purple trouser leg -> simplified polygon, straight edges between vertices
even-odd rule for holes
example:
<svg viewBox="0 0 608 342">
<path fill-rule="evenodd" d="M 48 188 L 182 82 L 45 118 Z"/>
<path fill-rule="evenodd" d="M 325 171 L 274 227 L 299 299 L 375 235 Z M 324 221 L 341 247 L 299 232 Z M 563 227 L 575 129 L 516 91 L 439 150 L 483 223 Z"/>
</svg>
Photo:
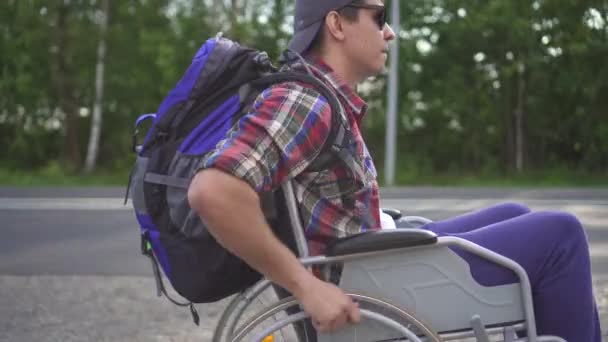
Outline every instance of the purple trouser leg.
<svg viewBox="0 0 608 342">
<path fill-rule="evenodd" d="M 599 321 L 592 290 L 589 250 L 585 233 L 579 221 L 572 215 L 560 212 L 531 212 L 526 207 L 516 204 L 502 204 L 479 211 L 450 219 L 429 224 L 424 227 L 442 236 L 455 236 L 468 240 L 513 260 L 518 263 L 526 270 L 531 282 L 538 333 L 559 336 L 570 342 L 601 342 L 601 334 Z M 470 265 L 473 276 L 480 284 L 487 286 L 502 285 L 517 282 L 515 274 L 497 265 L 464 251 L 454 248 L 455 252 L 462 256 Z"/>
</svg>

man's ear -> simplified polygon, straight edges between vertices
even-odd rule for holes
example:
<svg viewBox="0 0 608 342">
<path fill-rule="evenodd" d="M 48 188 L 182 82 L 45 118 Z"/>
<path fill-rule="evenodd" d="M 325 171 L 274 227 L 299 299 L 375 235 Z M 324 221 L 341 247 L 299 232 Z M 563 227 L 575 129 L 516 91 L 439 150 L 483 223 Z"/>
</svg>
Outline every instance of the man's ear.
<svg viewBox="0 0 608 342">
<path fill-rule="evenodd" d="M 343 41 L 345 37 L 344 29 L 342 19 L 338 13 L 333 11 L 327 15 L 325 19 L 325 23 L 327 30 L 327 34 L 331 36 L 334 40 Z"/>
</svg>

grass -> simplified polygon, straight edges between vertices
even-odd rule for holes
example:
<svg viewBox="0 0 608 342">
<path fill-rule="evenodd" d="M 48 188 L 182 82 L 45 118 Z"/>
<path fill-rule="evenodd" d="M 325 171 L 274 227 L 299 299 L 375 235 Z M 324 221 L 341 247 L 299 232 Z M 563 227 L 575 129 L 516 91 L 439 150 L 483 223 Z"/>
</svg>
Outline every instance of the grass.
<svg viewBox="0 0 608 342">
<path fill-rule="evenodd" d="M 530 171 L 517 175 L 506 175 L 495 172 L 474 173 L 470 172 L 456 172 L 434 173 L 426 172 L 413 168 L 400 168 L 395 176 L 396 185 L 403 186 L 418 186 L 422 185 L 439 186 L 490 187 L 608 187 L 608 173 L 593 173 L 581 171 L 574 171 L 561 168 Z M 61 164 L 54 162 L 45 167 L 35 170 L 29 170 L 0 168 L 0 186 L 126 186 L 130 170 L 102 170 L 86 175 L 67 171 Z M 380 183 L 384 184 L 383 170 L 378 170 Z"/>
<path fill-rule="evenodd" d="M 541 170 L 526 171 L 520 174 L 513 174 L 509 175 L 494 171 L 478 172 L 454 172 L 434 173 L 421 171 L 416 169 L 411 169 L 402 168 L 395 174 L 395 181 L 396 185 L 405 186 L 418 186 L 422 185 L 437 186 L 487 187 L 519 187 L 523 186 L 528 187 L 608 187 L 608 173 L 596 173 L 581 171 L 577 171 L 560 168 Z M 379 170 L 380 174 L 379 178 L 381 183 L 384 183 L 383 171 Z"/>
<path fill-rule="evenodd" d="M 608 186 L 608 175 L 601 175 L 578 173 L 566 173 L 547 171 L 536 171 L 534 172 L 529 172 L 519 175 L 508 176 L 495 174 L 443 174 L 425 175 L 421 177 L 411 177 L 400 175 L 397 180 L 398 185 L 411 185 L 462 186 L 469 187 L 480 186 L 503 187 L 515 187 L 519 186 L 532 187 L 587 187 Z"/>
<path fill-rule="evenodd" d="M 35 170 L 23 170 L 0 168 L 0 186 L 118 186 L 126 186 L 129 175 L 129 170 L 102 170 L 94 172 L 91 174 L 81 174 L 68 171 L 57 163 L 52 163 L 43 168 Z"/>
</svg>

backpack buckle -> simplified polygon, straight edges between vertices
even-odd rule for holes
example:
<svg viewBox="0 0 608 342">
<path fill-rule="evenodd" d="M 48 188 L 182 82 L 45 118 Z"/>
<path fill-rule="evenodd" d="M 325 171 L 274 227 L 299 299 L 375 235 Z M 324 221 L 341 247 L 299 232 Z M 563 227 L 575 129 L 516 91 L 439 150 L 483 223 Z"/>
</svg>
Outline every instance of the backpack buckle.
<svg viewBox="0 0 608 342">
<path fill-rule="evenodd" d="M 142 148 L 142 146 L 137 144 L 137 137 L 139 133 L 139 130 L 136 129 L 133 134 L 132 137 L 132 152 L 134 152 L 138 154 L 141 152 Z"/>
<path fill-rule="evenodd" d="M 149 232 L 145 230 L 145 232 L 141 234 L 141 241 L 140 243 L 141 253 L 146 256 L 151 256 L 152 254 L 152 248 L 150 242 L 149 236 Z"/>
<path fill-rule="evenodd" d="M 148 113 L 150 114 L 144 114 L 142 115 L 136 120 L 134 130 L 132 136 L 132 151 L 137 153 L 141 153 L 142 149 L 142 145 L 138 145 L 137 138 L 139 134 L 139 128 L 142 123 L 150 119 L 155 120 L 157 114 L 153 113 Z"/>
</svg>

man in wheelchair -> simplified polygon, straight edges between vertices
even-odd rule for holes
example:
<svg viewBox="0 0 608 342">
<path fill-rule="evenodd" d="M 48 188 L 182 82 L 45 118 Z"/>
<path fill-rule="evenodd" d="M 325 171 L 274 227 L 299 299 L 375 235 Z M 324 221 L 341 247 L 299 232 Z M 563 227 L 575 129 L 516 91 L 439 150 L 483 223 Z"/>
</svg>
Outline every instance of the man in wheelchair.
<svg viewBox="0 0 608 342">
<path fill-rule="evenodd" d="M 359 306 L 337 286 L 321 280 L 305 268 L 294 253 L 274 235 L 262 212 L 259 194 L 276 190 L 288 179 L 292 180 L 311 255 L 323 254 L 330 241 L 354 234 L 380 229 L 379 189 L 373 163 L 361 135 L 360 126 L 368 107 L 355 91 L 358 83 L 381 72 L 385 66 L 389 44 L 396 36 L 386 21 L 386 12 L 383 0 L 297 0 L 294 22 L 295 33 L 289 45 L 290 50 L 303 55 L 311 72 L 326 83 L 337 95 L 354 142 L 350 148 L 354 169 L 339 159 L 323 170 L 308 167 L 324 152 L 323 147 L 330 134 L 333 114 L 327 100 L 311 87 L 291 82 L 273 86 L 258 97 L 254 106 L 255 115 L 249 115 L 241 120 L 238 130 L 221 143 L 216 152 L 204 161 L 200 171 L 191 183 L 188 194 L 190 204 L 207 224 L 210 231 L 222 245 L 297 298 L 320 333 L 334 331 L 349 323 L 357 324 L 360 320 Z M 533 212 L 519 204 L 503 204 L 443 221 L 426 224 L 424 228 L 441 236 L 456 236 L 475 243 L 510 259 L 522 266 L 530 279 L 538 333 L 557 336 L 572 342 L 600 342 L 600 327 L 592 290 L 589 252 L 585 234 L 580 223 L 574 216 L 559 212 Z M 515 283 L 519 280 L 513 272 L 456 247 L 455 252 L 469 263 L 473 277 L 482 285 L 491 286 Z"/>
</svg>

